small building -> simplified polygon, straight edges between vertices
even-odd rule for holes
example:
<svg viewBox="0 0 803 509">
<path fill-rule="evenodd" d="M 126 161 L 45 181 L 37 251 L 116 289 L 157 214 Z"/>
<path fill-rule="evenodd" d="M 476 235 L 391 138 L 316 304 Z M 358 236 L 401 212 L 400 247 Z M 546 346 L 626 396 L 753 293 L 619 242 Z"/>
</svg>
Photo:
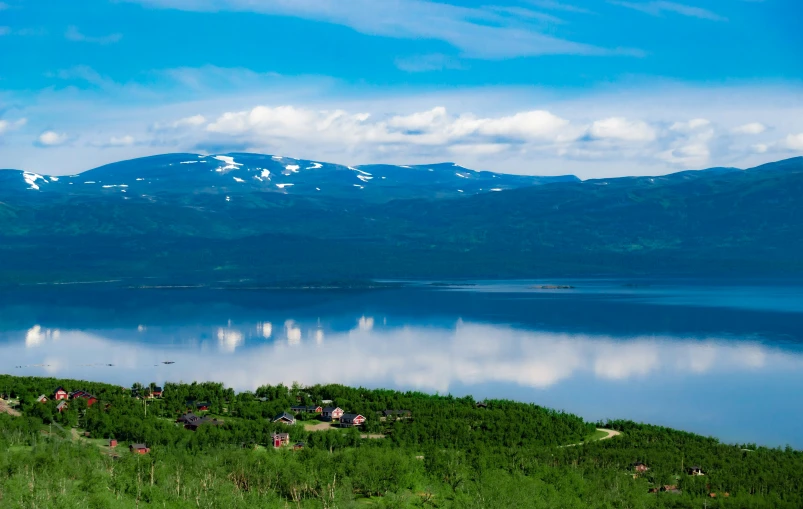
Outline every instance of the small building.
<svg viewBox="0 0 803 509">
<path fill-rule="evenodd" d="M 488 404 L 487 403 L 483 401 L 484 402 L 477 402 L 476 405 L 477 408 L 487 408 L 488 406 Z"/>
<path fill-rule="evenodd" d="M 314 406 L 295 406 L 291 407 L 291 411 L 295 413 L 321 413 L 323 409 L 321 406 L 317 406 L 313 405 Z"/>
<path fill-rule="evenodd" d="M 295 417 L 286 412 L 284 412 L 274 418 L 272 422 L 276 423 L 280 423 L 288 425 L 295 425 L 296 421 Z"/>
<path fill-rule="evenodd" d="M 69 399 L 69 395 L 67 391 L 62 387 L 60 386 L 54 391 L 53 395 L 53 399 L 58 401 L 61 400 L 65 400 Z"/>
<path fill-rule="evenodd" d="M 640 473 L 647 472 L 650 468 L 645 464 L 641 462 L 636 462 L 631 465 L 635 472 Z"/>
<path fill-rule="evenodd" d="M 338 407 L 324 407 L 322 410 L 322 418 L 327 421 L 331 421 L 333 420 L 340 419 L 344 413 L 342 409 Z"/>
<path fill-rule="evenodd" d="M 195 431 L 202 426 L 208 425 L 217 426 L 223 425 L 224 421 L 216 418 L 204 417 L 200 417 L 192 413 L 187 413 L 178 418 L 176 422 L 183 425 L 185 429 Z"/>
<path fill-rule="evenodd" d="M 271 435 L 273 443 L 274 448 L 279 448 L 286 445 L 289 445 L 290 441 L 290 437 L 289 433 L 275 433 Z"/>
<path fill-rule="evenodd" d="M 56 410 L 60 413 L 67 409 L 68 405 L 67 401 L 66 400 L 62 400 L 56 405 Z"/>
<path fill-rule="evenodd" d="M 86 400 L 88 407 L 91 406 L 99 400 L 91 394 L 87 392 L 82 390 L 78 390 L 69 395 L 69 399 L 82 399 Z"/>
<path fill-rule="evenodd" d="M 293 449 L 294 451 L 303 449 L 305 446 L 305 444 L 301 442 L 298 442 L 293 445 Z"/>
<path fill-rule="evenodd" d="M 150 449 L 144 444 L 132 444 L 129 449 L 132 453 L 141 454 L 146 454 L 150 452 Z"/>
<path fill-rule="evenodd" d="M 690 475 L 695 476 L 704 476 L 705 474 L 700 466 L 692 466 L 687 469 L 687 473 Z"/>
<path fill-rule="evenodd" d="M 340 418 L 340 427 L 353 427 L 362 425 L 365 421 L 365 417 L 359 414 L 343 414 Z"/>
<path fill-rule="evenodd" d="M 195 405 L 197 410 L 200 411 L 208 411 L 210 406 L 210 402 L 200 402 Z"/>
<path fill-rule="evenodd" d="M 118 441 L 115 439 L 110 439 L 109 442 L 108 447 L 111 448 L 116 448 L 118 444 Z"/>
<path fill-rule="evenodd" d="M 37 399 L 37 402 L 41 403 L 45 403 L 48 401 L 49 401 L 47 397 L 43 394 L 44 395 L 40 395 Z"/>
<path fill-rule="evenodd" d="M 385 410 L 380 413 L 384 419 L 393 418 L 402 419 L 406 419 L 411 417 L 411 410 Z"/>
<path fill-rule="evenodd" d="M 155 386 L 151 392 L 152 397 L 161 398 L 163 394 L 163 388 L 159 386 Z"/>
</svg>

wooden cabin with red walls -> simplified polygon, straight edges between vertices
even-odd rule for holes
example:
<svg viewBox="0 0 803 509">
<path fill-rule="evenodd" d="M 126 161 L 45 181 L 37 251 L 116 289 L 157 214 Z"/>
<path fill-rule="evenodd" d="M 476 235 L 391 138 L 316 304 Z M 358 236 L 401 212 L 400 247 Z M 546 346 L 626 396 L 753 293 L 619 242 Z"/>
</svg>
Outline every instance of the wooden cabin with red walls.
<svg viewBox="0 0 803 509">
<path fill-rule="evenodd" d="M 341 408 L 337 407 L 326 407 L 322 409 L 322 416 L 323 420 L 328 421 L 337 420 L 335 419 L 340 419 L 344 412 Z"/>
<path fill-rule="evenodd" d="M 108 444 L 109 448 L 116 448 L 118 444 L 118 441 L 115 439 L 110 439 Z"/>
<path fill-rule="evenodd" d="M 130 445 L 130 451 L 133 453 L 144 455 L 150 452 L 150 449 L 144 444 L 134 444 Z"/>
<path fill-rule="evenodd" d="M 54 392 L 53 395 L 53 399 L 58 401 L 59 400 L 65 400 L 69 399 L 69 395 L 67 391 L 62 387 L 58 387 Z"/>
<path fill-rule="evenodd" d="M 289 433 L 274 433 L 272 436 L 273 445 L 276 449 L 286 445 L 289 445 L 290 441 L 290 437 Z"/>
<path fill-rule="evenodd" d="M 343 414 L 340 418 L 340 427 L 353 427 L 362 425 L 365 421 L 365 417 L 359 414 Z"/>
</svg>

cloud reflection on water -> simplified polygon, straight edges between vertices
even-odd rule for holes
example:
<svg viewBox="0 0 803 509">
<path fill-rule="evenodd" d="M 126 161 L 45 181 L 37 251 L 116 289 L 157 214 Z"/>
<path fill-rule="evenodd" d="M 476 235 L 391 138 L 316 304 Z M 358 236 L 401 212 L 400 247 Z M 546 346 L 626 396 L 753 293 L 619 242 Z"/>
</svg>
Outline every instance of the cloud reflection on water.
<svg viewBox="0 0 803 509">
<path fill-rule="evenodd" d="M 361 317 L 354 329 L 344 332 L 326 331 L 318 325 L 302 332 L 304 325 L 288 319 L 284 325 L 284 337 L 267 340 L 271 330 L 269 322 L 246 328 L 230 326 L 215 329 L 209 340 L 187 339 L 178 342 L 151 328 L 130 335 L 148 342 L 121 340 L 118 331 L 95 333 L 71 330 L 51 330 L 36 326 L 0 344 L 0 370 L 18 374 L 40 374 L 111 381 L 127 385 L 136 380 L 215 380 L 240 389 L 252 389 L 262 384 L 298 381 L 306 383 L 341 383 L 351 385 L 376 385 L 446 392 L 455 384 L 466 385 L 501 383 L 544 389 L 577 376 L 612 382 L 631 382 L 657 376 L 698 376 L 719 373 L 742 373 L 802 369 L 803 355 L 752 342 L 707 338 L 637 337 L 624 340 L 608 336 L 530 331 L 504 326 L 459 321 L 453 328 L 413 326 L 373 328 L 374 320 Z M 163 360 L 175 361 L 172 366 L 161 365 Z"/>
</svg>

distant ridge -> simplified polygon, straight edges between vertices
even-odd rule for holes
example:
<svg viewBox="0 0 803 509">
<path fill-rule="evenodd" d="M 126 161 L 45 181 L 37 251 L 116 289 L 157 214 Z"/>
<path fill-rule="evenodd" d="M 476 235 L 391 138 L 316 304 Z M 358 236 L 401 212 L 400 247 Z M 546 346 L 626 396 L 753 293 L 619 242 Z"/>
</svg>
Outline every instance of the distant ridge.
<svg viewBox="0 0 803 509">
<path fill-rule="evenodd" d="M 0 282 L 42 282 L 132 278 L 197 284 L 224 281 L 251 284 L 280 280 L 363 280 L 375 278 L 502 278 L 592 275 L 774 276 L 803 276 L 803 159 L 799 157 L 744 170 L 717 168 L 652 177 L 631 177 L 582 181 L 572 177 L 524 177 L 467 170 L 450 163 L 404 167 L 384 165 L 350 167 L 272 156 L 233 154 L 213 156 L 173 154 L 106 165 L 76 176 L 53 178 L 16 171 L 0 171 Z"/>
</svg>

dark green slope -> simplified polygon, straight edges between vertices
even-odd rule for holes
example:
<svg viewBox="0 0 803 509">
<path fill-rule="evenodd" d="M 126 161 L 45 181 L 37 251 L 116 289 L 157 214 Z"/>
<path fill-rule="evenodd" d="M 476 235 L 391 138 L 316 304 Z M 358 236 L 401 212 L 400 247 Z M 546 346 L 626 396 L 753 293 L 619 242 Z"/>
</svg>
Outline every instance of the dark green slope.
<svg viewBox="0 0 803 509">
<path fill-rule="evenodd" d="M 258 192 L 242 193 L 228 202 L 211 193 L 173 193 L 144 196 L 56 195 L 31 200 L 26 194 L 5 199 L 0 207 L 2 277 L 16 280 L 93 277 L 151 277 L 203 282 L 231 279 L 261 281 L 278 279 L 416 277 L 522 277 L 600 274 L 776 275 L 803 274 L 803 157 L 742 171 L 722 168 L 664 176 L 559 182 L 453 199 L 419 198 L 378 203 L 331 196 L 309 196 Z"/>
</svg>

